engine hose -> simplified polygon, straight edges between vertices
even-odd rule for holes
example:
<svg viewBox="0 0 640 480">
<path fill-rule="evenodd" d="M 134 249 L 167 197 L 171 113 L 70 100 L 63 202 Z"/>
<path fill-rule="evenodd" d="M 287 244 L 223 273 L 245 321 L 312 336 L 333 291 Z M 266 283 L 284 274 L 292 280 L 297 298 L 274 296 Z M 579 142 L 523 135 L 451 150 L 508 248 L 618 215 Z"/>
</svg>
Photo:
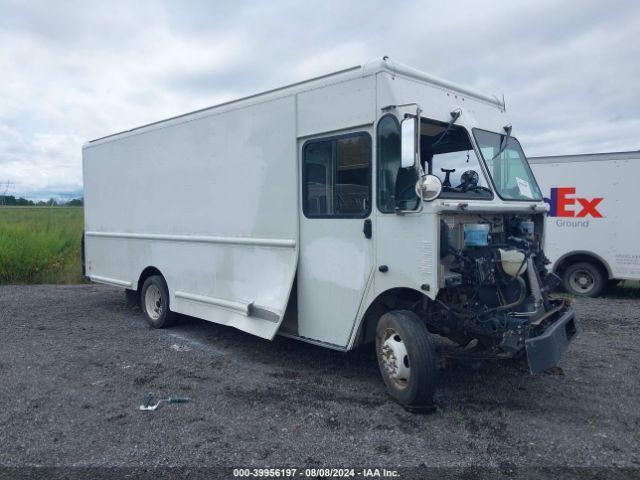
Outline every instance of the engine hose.
<svg viewBox="0 0 640 480">
<path fill-rule="evenodd" d="M 524 280 L 519 276 L 514 278 L 518 283 L 520 287 L 520 294 L 519 298 L 515 301 L 511 303 L 506 305 L 502 305 L 485 311 L 480 314 L 485 316 L 485 314 L 499 312 L 517 307 L 525 300 L 527 291 L 526 284 Z"/>
<path fill-rule="evenodd" d="M 435 299 L 435 302 L 448 313 L 458 317 L 470 319 L 476 316 L 476 313 L 470 310 L 462 308 L 454 308 L 451 306 L 449 306 L 440 300 Z"/>
</svg>

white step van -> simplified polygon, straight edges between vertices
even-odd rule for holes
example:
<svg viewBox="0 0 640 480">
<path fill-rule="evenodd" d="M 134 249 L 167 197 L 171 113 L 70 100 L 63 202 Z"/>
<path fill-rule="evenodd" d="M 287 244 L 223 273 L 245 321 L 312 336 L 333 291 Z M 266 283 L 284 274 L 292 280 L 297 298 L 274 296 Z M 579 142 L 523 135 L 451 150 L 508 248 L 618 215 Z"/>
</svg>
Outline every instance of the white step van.
<svg viewBox="0 0 640 480">
<path fill-rule="evenodd" d="M 636 221 L 629 221 L 628 211 L 635 203 L 636 180 L 640 177 L 640 151 L 540 157 L 530 158 L 530 163 L 550 207 L 547 217 L 545 251 L 552 263 L 551 270 L 562 277 L 565 290 L 576 295 L 594 297 L 602 293 L 606 286 L 625 280 L 640 280 L 640 224 Z"/>
<path fill-rule="evenodd" d="M 374 340 L 382 377 L 392 397 L 409 410 L 430 404 L 436 384 L 438 355 L 431 337 L 438 334 L 453 341 L 452 356 L 522 360 L 533 374 L 555 366 L 576 331 L 573 309 L 564 301 L 550 300 L 547 294 L 558 278 L 546 273 L 542 245 L 547 205 L 512 129 L 503 103 L 386 58 L 92 141 L 83 146 L 85 201 L 85 269 L 90 280 L 135 291 L 148 321 L 153 327 L 170 326 L 176 312 L 226 325 L 269 340 L 277 334 L 344 351 Z"/>
</svg>

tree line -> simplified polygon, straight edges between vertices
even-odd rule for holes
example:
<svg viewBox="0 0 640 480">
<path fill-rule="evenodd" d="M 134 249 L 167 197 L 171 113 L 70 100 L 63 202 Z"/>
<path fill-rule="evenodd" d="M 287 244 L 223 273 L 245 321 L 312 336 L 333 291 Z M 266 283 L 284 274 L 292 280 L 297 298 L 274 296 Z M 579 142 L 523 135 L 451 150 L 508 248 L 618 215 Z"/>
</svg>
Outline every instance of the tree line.
<svg viewBox="0 0 640 480">
<path fill-rule="evenodd" d="M 39 201 L 35 202 L 31 200 L 20 197 L 16 197 L 12 195 L 0 195 L 0 206 L 55 206 L 82 207 L 84 202 L 82 197 L 72 199 L 68 201 L 63 201 L 52 198 L 46 201 Z"/>
</svg>

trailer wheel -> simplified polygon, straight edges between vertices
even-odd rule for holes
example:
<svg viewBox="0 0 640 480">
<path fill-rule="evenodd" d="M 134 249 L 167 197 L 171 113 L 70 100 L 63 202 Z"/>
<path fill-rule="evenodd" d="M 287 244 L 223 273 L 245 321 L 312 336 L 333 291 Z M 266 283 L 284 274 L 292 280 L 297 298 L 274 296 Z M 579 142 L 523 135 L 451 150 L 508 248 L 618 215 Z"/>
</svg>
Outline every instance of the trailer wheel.
<svg viewBox="0 0 640 480">
<path fill-rule="evenodd" d="M 144 283 L 141 291 L 140 300 L 141 307 L 150 326 L 154 328 L 164 328 L 172 325 L 175 321 L 175 314 L 169 310 L 169 293 L 167 285 L 163 277 L 159 275 L 154 275 L 147 278 Z"/>
<path fill-rule="evenodd" d="M 595 297 L 601 294 L 606 285 L 605 277 L 601 269 L 592 263 L 588 262 L 580 262 L 571 265 L 565 269 L 563 276 L 563 284 L 566 291 L 575 295 L 580 296 Z"/>
<path fill-rule="evenodd" d="M 376 353 L 381 374 L 388 391 L 395 400 L 409 410 L 413 408 L 430 405 L 436 387 L 437 377 L 437 366 L 436 353 L 425 325 L 413 311 L 399 310 L 384 314 L 379 320 L 376 335 Z"/>
</svg>

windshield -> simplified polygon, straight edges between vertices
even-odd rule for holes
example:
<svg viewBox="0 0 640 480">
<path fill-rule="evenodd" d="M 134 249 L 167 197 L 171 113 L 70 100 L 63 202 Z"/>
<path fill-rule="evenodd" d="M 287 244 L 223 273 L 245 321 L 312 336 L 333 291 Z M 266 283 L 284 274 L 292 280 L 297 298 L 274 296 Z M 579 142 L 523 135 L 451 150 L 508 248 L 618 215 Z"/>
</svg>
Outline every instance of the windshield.
<svg viewBox="0 0 640 480">
<path fill-rule="evenodd" d="M 500 197 L 507 200 L 536 201 L 542 200 L 542 194 L 517 139 L 510 137 L 504 150 L 497 156 L 507 135 L 482 130 L 474 129 L 473 133 L 494 185 Z"/>
<path fill-rule="evenodd" d="M 493 198 L 493 194 L 481 169 L 480 164 L 472 145 L 470 137 L 465 128 L 432 120 L 421 119 L 421 159 L 425 171 L 439 177 L 443 186 L 441 198 L 470 198 L 489 199 Z"/>
</svg>

